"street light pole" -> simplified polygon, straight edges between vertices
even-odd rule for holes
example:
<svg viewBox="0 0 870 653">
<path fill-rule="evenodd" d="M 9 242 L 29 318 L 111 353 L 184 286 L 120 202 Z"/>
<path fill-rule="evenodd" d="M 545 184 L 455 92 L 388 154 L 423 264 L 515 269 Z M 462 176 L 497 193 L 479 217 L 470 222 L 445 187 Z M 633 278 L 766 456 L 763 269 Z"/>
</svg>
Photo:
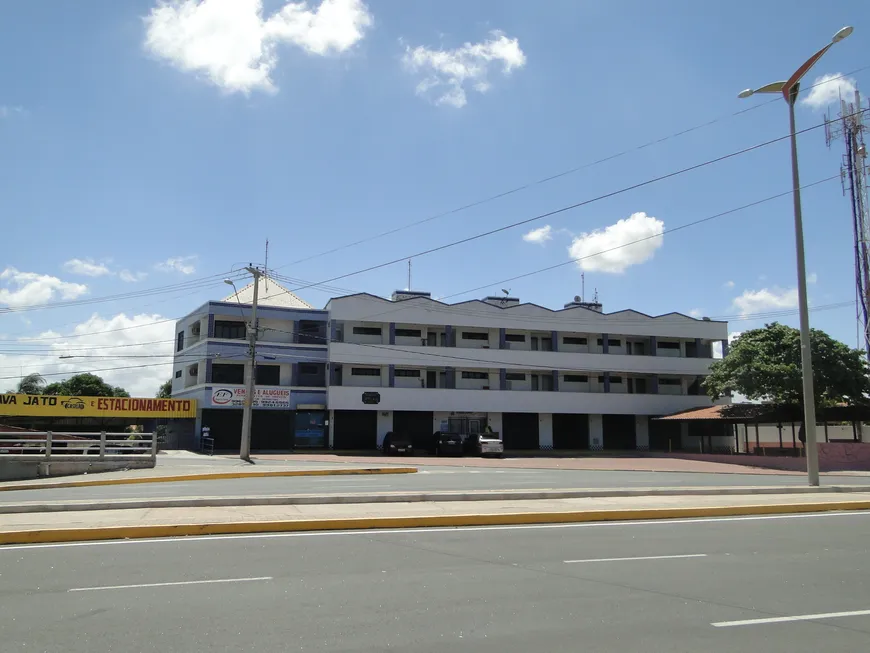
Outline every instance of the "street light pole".
<svg viewBox="0 0 870 653">
<path fill-rule="evenodd" d="M 775 82 L 755 90 L 749 89 L 742 91 L 738 97 L 745 98 L 757 93 L 782 93 L 789 107 L 789 113 L 795 234 L 798 286 L 802 377 L 804 412 L 804 425 L 808 483 L 811 486 L 819 486 L 819 471 L 814 387 L 806 279 L 805 258 L 796 133 L 795 106 L 798 97 L 801 79 L 810 69 L 833 45 L 849 36 L 854 31 L 852 27 L 847 26 L 838 31 L 829 43 L 810 58 L 785 82 Z"/>
</svg>

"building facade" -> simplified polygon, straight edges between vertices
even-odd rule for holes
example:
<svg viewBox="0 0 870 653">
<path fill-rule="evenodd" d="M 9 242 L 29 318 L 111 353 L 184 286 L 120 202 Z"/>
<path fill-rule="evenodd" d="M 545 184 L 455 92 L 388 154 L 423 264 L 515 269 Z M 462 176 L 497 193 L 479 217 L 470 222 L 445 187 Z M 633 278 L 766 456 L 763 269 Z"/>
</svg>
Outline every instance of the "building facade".
<svg viewBox="0 0 870 653">
<path fill-rule="evenodd" d="M 400 431 L 422 438 L 438 430 L 469 432 L 488 426 L 502 437 L 506 449 L 673 450 L 689 446 L 678 425 L 652 421 L 648 418 L 713 404 L 700 387 L 713 359 L 713 344 L 719 342 L 727 349 L 727 323 L 672 313 L 655 317 L 629 310 L 606 314 L 599 303 L 572 302 L 556 311 L 508 297 L 493 297 L 450 305 L 431 299 L 428 292 L 396 292 L 390 300 L 363 293 L 329 300 L 329 446 L 338 449 L 373 449 L 380 446 L 387 431 Z"/>
<path fill-rule="evenodd" d="M 256 384 L 252 430 L 252 448 L 260 450 L 287 450 L 293 448 L 326 447 L 327 311 L 314 309 L 291 292 L 266 277 L 259 278 Z M 177 322 L 172 387 L 172 398 L 196 398 L 198 406 L 195 429 L 197 441 L 204 425 L 208 427 L 218 449 L 239 449 L 246 374 L 250 354 L 245 324 L 250 320 L 253 283 L 221 301 L 208 302 Z"/>
</svg>

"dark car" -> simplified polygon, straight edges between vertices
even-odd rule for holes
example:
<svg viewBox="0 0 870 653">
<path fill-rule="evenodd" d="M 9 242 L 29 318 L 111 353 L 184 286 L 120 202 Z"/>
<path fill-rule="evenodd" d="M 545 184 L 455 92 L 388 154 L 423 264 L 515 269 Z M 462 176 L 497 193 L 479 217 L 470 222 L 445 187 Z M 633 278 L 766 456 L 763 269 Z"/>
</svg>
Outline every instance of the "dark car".
<svg viewBox="0 0 870 653">
<path fill-rule="evenodd" d="M 490 456 L 497 457 L 502 457 L 504 453 L 504 446 L 497 434 L 491 433 L 484 433 L 482 434 L 472 434 L 466 437 L 463 447 L 466 454 L 484 457 Z"/>
<path fill-rule="evenodd" d="M 412 454 L 414 450 L 410 437 L 401 433 L 389 432 L 385 435 L 383 443 L 383 453 L 386 455 Z"/>
<path fill-rule="evenodd" d="M 438 431 L 433 434 L 433 453 L 437 456 L 461 456 L 463 453 L 463 443 L 462 436 L 458 434 Z"/>
</svg>

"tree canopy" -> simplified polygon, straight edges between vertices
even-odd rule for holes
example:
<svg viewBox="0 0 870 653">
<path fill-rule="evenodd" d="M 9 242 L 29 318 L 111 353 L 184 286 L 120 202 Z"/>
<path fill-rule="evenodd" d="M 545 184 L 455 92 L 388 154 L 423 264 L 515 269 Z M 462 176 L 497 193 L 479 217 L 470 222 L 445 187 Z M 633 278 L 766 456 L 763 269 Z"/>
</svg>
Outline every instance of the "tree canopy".
<svg viewBox="0 0 870 653">
<path fill-rule="evenodd" d="M 68 379 L 47 385 L 43 390 L 43 394 L 52 395 L 64 395 L 106 397 L 130 397 L 129 393 L 121 387 L 108 384 L 99 376 L 88 373 L 83 373 L 72 376 Z"/>
<path fill-rule="evenodd" d="M 15 391 L 22 394 L 42 394 L 46 383 L 44 377 L 38 373 L 32 373 L 23 377 L 19 382 Z"/>
<path fill-rule="evenodd" d="M 171 398 L 172 388 L 172 379 L 169 379 L 160 386 L 156 395 L 156 398 L 160 398 L 163 399 L 167 398 Z"/>
<path fill-rule="evenodd" d="M 710 372 L 703 385 L 709 396 L 715 400 L 729 391 L 739 392 L 751 400 L 761 400 L 784 404 L 802 404 L 802 382 L 800 336 L 798 329 L 772 322 L 763 328 L 743 332 L 731 345 L 728 355 L 712 364 Z M 810 334 L 815 397 L 817 406 L 845 403 L 851 404 L 866 403 L 870 398 L 870 369 L 861 350 L 852 349 L 821 331 L 813 329 Z"/>
</svg>

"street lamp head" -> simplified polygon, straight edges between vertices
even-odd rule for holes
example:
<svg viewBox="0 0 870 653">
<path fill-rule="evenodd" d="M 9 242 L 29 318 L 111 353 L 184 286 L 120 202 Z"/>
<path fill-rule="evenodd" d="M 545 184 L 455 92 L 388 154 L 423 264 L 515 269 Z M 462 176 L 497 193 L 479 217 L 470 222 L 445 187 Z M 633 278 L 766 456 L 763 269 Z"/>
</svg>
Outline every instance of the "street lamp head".
<svg viewBox="0 0 870 653">
<path fill-rule="evenodd" d="M 231 279 L 227 278 L 223 280 L 225 284 L 229 285 L 234 286 L 234 282 Z"/>
<path fill-rule="evenodd" d="M 846 26 L 841 29 L 834 35 L 832 39 L 832 43 L 837 43 L 841 41 L 850 36 L 853 31 L 853 26 Z"/>
<path fill-rule="evenodd" d="M 745 89 L 738 94 L 738 98 L 744 99 L 749 97 L 753 95 L 754 91 L 751 89 Z"/>
</svg>

